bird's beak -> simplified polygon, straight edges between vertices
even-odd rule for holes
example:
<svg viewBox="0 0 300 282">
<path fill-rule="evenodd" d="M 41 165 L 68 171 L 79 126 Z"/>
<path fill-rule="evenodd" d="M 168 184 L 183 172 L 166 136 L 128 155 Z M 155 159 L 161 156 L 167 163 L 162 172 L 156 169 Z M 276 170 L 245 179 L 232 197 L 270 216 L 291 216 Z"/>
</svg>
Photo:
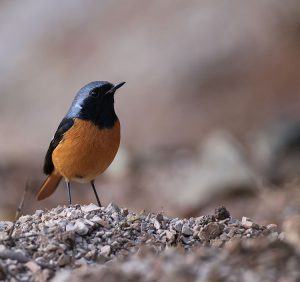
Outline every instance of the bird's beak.
<svg viewBox="0 0 300 282">
<path fill-rule="evenodd" d="M 113 88 L 108 91 L 105 95 L 113 93 L 118 89 L 123 86 L 126 82 L 122 82 L 120 83 L 119 83 L 115 85 L 114 86 Z"/>
</svg>

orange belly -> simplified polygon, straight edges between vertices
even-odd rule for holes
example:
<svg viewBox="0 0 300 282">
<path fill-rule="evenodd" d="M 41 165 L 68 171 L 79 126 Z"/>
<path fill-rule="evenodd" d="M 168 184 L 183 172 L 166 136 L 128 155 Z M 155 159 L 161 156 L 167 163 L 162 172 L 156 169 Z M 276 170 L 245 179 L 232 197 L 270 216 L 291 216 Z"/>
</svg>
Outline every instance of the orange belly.
<svg viewBox="0 0 300 282">
<path fill-rule="evenodd" d="M 66 179 L 81 182 L 91 181 L 107 169 L 115 157 L 119 147 L 120 141 L 120 124 L 118 120 L 112 129 L 100 129 L 91 122 L 79 119 L 75 119 L 74 125 L 65 133 L 62 140 L 52 153 L 52 160 L 56 171 Z"/>
</svg>

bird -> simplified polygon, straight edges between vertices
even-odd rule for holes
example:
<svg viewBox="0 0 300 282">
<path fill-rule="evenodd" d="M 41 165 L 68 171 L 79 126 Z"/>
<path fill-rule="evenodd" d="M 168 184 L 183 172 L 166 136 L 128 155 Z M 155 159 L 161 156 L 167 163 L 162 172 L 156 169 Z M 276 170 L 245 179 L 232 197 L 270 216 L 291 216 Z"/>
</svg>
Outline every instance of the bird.
<svg viewBox="0 0 300 282">
<path fill-rule="evenodd" d="M 80 89 L 76 95 L 67 113 L 60 123 L 45 155 L 43 172 L 48 176 L 37 192 L 37 200 L 42 200 L 52 195 L 63 177 L 66 181 L 68 193 L 69 205 L 72 204 L 70 181 L 82 183 L 90 183 L 95 195 L 98 204 L 101 208 L 101 203 L 95 187 L 95 178 L 105 171 L 110 165 L 116 156 L 120 143 L 120 122 L 114 108 L 114 96 L 117 90 L 125 84 L 125 82 L 114 84 L 107 81 L 94 81 L 87 84 Z"/>
</svg>

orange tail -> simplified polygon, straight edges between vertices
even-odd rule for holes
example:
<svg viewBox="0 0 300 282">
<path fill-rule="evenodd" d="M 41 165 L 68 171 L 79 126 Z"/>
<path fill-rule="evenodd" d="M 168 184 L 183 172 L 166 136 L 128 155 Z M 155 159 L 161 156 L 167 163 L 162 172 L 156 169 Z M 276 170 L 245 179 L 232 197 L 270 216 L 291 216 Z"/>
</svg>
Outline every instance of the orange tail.
<svg viewBox="0 0 300 282">
<path fill-rule="evenodd" d="M 49 175 L 41 187 L 37 195 L 37 200 L 42 200 L 50 196 L 56 189 L 58 185 L 62 178 L 62 176 L 54 172 L 50 175 Z"/>
</svg>

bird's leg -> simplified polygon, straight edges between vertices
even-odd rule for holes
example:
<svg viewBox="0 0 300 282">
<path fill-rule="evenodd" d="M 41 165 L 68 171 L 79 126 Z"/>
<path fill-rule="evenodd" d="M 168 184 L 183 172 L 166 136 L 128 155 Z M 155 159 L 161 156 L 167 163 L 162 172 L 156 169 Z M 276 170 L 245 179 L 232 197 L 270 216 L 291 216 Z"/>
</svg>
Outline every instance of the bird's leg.
<svg viewBox="0 0 300 282">
<path fill-rule="evenodd" d="M 90 182 L 94 192 L 95 196 L 97 200 L 98 206 L 101 207 L 102 206 L 100 201 L 95 187 L 94 180 L 93 180 Z"/>
<path fill-rule="evenodd" d="M 72 201 L 71 200 L 71 192 L 70 181 L 68 180 L 66 180 L 67 187 L 68 191 L 69 204 L 70 206 Z"/>
</svg>

